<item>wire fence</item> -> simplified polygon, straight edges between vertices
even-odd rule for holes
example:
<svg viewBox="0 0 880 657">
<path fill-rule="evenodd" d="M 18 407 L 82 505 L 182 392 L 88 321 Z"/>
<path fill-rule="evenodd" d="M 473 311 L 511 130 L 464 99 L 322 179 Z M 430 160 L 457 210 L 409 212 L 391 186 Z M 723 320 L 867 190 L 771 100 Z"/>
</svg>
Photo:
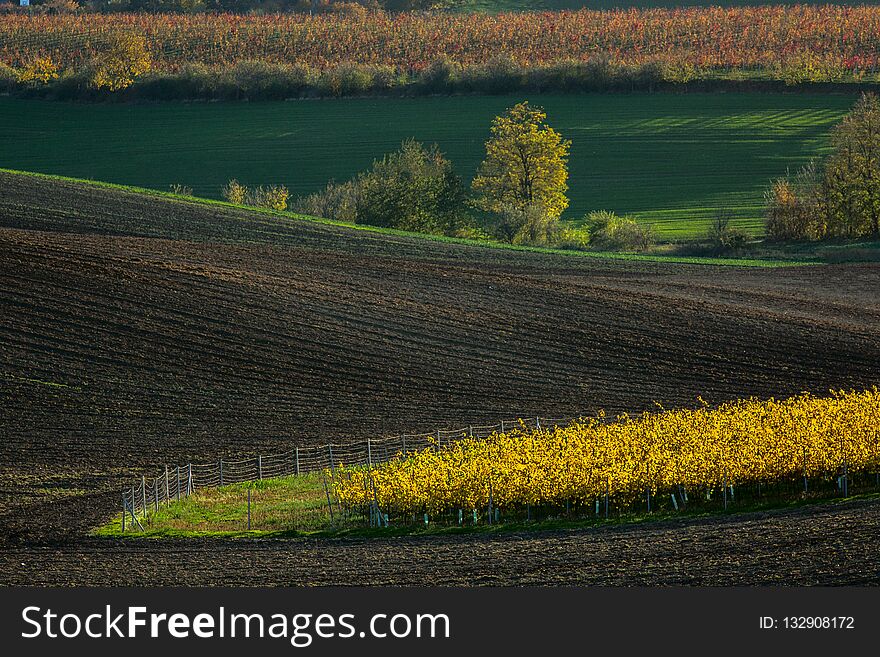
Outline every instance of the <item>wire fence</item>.
<svg viewBox="0 0 880 657">
<path fill-rule="evenodd" d="M 584 416 L 564 418 L 550 418 L 536 417 L 502 421 L 491 425 L 471 425 L 454 429 L 437 429 L 431 432 L 365 439 L 346 443 L 328 443 L 322 446 L 295 447 L 287 452 L 257 456 L 241 460 L 219 460 L 209 463 L 166 466 L 156 477 L 143 476 L 122 491 L 122 530 L 125 531 L 127 523 L 143 531 L 142 518 L 146 518 L 150 512 L 158 512 L 160 506 L 185 499 L 198 489 L 211 488 L 233 484 L 287 476 L 294 476 L 336 468 L 340 465 L 371 465 L 388 461 L 396 456 L 432 447 L 442 448 L 463 439 L 485 439 L 497 432 L 503 433 L 514 428 L 537 429 L 565 426 Z"/>
</svg>

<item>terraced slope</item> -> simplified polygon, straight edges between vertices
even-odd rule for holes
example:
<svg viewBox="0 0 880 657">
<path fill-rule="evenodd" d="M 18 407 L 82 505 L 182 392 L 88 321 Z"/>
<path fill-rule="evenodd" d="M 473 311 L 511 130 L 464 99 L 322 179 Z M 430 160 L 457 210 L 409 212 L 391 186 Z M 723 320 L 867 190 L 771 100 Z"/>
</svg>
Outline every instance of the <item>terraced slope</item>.
<svg viewBox="0 0 880 657">
<path fill-rule="evenodd" d="M 320 441 L 523 415 L 570 415 L 599 409 L 639 411 L 654 404 L 693 405 L 698 394 L 711 402 L 749 395 L 764 396 L 872 385 L 880 379 L 880 266 L 848 265 L 762 270 L 615 261 L 496 250 L 389 236 L 0 172 L 0 532 L 9 550 L 62 540 L 64 559 L 80 563 L 81 532 L 115 508 L 120 480 L 167 462 L 202 461 Z M 0 579 L 10 583 L 43 568 L 38 560 L 22 559 L 25 570 L 0 568 Z M 76 581 L 93 581 L 80 564 Z"/>
</svg>

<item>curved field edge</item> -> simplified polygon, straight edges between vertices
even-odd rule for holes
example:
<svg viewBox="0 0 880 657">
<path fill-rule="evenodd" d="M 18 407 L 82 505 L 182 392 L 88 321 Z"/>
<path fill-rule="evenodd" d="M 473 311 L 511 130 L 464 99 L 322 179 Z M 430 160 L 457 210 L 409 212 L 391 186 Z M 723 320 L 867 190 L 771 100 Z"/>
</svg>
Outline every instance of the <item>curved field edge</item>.
<svg viewBox="0 0 880 657">
<path fill-rule="evenodd" d="M 876 560 L 876 536 L 880 528 L 880 502 L 868 499 L 807 506 L 775 512 L 752 512 L 712 518 L 680 518 L 657 522 L 597 528 L 365 538 L 246 539 L 198 538 L 151 540 L 94 539 L 0 550 L 0 569 L 12 585 L 118 585 L 179 586 L 183 585 L 276 586 L 393 585 L 397 586 L 650 585 L 877 585 L 880 581 Z"/>
<path fill-rule="evenodd" d="M 0 173 L 38 178 L 45 180 L 72 183 L 154 197 L 202 206 L 228 208 L 282 220 L 305 221 L 318 224 L 385 235 L 482 248 L 547 254 L 579 258 L 593 258 L 647 262 L 698 265 L 769 268 L 816 265 L 823 262 L 813 257 L 789 260 L 775 259 L 673 256 L 595 251 L 579 251 L 508 244 L 500 242 L 441 236 L 352 223 L 288 212 L 235 204 L 218 200 L 177 194 L 134 186 L 49 174 L 0 168 Z"/>
</svg>

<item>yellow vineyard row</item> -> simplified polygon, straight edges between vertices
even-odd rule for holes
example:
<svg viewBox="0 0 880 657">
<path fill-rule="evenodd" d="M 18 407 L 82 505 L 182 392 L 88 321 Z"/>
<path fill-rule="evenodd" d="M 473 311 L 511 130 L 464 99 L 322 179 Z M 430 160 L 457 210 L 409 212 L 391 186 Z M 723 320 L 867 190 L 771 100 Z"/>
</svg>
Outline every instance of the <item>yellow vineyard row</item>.
<svg viewBox="0 0 880 657">
<path fill-rule="evenodd" d="M 530 431 L 524 427 L 484 439 L 463 439 L 441 449 L 431 448 L 370 468 L 343 466 L 332 475 L 340 503 L 354 507 L 378 502 L 380 508 L 437 512 L 457 508 L 477 508 L 487 505 L 490 494 L 496 507 L 572 502 L 586 504 L 610 493 L 620 504 L 678 486 L 707 491 L 720 486 L 839 474 L 847 467 L 852 472 L 880 466 L 880 390 L 876 388 L 861 392 L 835 392 L 826 398 L 804 394 L 785 400 L 743 400 L 711 408 L 664 410 L 632 416 L 585 418 L 563 428 Z"/>
</svg>

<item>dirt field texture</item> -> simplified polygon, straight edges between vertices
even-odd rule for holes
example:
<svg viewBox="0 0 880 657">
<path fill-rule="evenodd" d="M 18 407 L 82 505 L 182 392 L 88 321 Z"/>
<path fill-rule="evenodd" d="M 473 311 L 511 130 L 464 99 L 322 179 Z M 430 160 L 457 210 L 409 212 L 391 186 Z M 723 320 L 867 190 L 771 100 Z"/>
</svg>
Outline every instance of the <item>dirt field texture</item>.
<svg viewBox="0 0 880 657">
<path fill-rule="evenodd" d="M 694 406 L 698 395 L 709 401 L 875 385 L 880 377 L 880 266 L 872 264 L 756 269 L 623 261 L 488 249 L 399 237 L 0 172 L 0 583 L 117 584 L 132 562 L 157 565 L 154 584 L 247 583 L 244 569 L 261 572 L 258 584 L 480 583 L 863 583 L 880 581 L 873 555 L 880 505 L 869 501 L 790 512 L 574 532 L 336 541 L 112 543 L 84 537 L 86 531 L 115 511 L 122 482 L 168 463 L 205 462 L 310 444 L 530 415 L 567 416 L 596 411 L 640 411 L 661 404 Z M 418 564 L 421 554 L 436 551 L 444 568 Z M 742 570 L 735 565 L 757 553 L 769 555 L 761 564 Z M 383 568 L 363 568 L 366 554 Z"/>
</svg>

